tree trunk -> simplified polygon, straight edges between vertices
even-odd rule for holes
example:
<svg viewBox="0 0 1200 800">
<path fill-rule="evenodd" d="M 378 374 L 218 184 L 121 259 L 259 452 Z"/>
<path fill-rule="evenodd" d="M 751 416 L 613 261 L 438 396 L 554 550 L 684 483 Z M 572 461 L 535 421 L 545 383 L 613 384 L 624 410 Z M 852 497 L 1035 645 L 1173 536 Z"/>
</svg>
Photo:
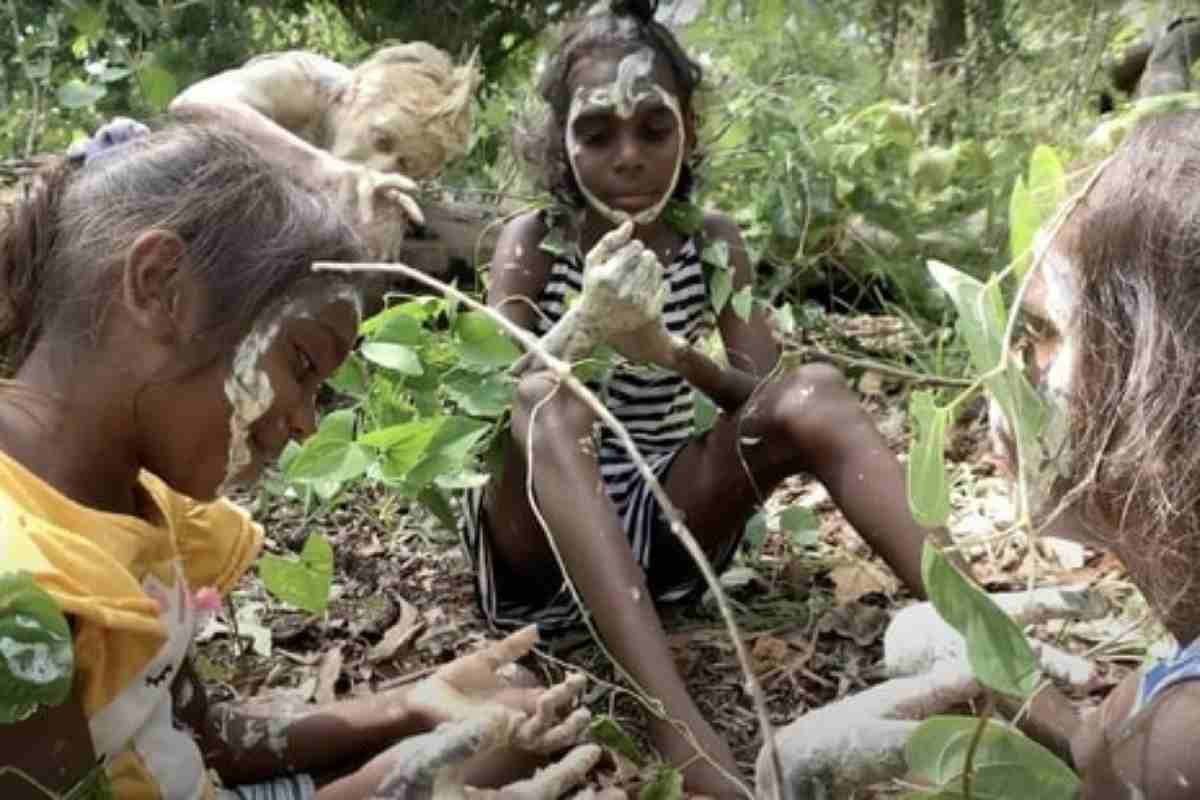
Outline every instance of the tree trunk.
<svg viewBox="0 0 1200 800">
<path fill-rule="evenodd" d="M 927 39 L 927 61 L 936 72 L 942 72 L 955 67 L 966 43 L 966 13 L 965 0 L 931 0 L 932 14 Z"/>
</svg>

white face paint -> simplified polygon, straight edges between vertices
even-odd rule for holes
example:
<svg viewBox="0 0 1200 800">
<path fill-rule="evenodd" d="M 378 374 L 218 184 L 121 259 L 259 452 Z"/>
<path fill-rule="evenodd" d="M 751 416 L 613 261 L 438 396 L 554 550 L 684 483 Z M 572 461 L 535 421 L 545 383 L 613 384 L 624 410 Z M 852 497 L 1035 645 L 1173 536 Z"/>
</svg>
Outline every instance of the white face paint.
<svg viewBox="0 0 1200 800">
<path fill-rule="evenodd" d="M 275 398 L 275 391 L 268 375 L 261 365 L 262 358 L 274 343 L 286 318 L 313 318 L 318 310 L 336 302 L 348 302 L 354 307 L 356 318 L 361 318 L 361 299 L 357 291 L 349 285 L 342 285 L 314 297 L 311 285 L 306 282 L 263 314 L 236 349 L 229 376 L 225 383 L 225 394 L 231 406 L 229 450 L 224 479 L 217 493 L 224 494 L 235 484 L 237 478 L 253 460 L 251 440 L 253 424 L 269 411 Z"/>
<path fill-rule="evenodd" d="M 574 95 L 568 113 L 565 135 L 565 141 L 568 159 L 577 184 L 588 203 L 605 218 L 617 225 L 630 221 L 640 225 L 648 224 L 656 220 L 671 198 L 681 173 L 686 148 L 684 120 L 678 98 L 653 80 L 654 64 L 654 52 L 648 49 L 642 49 L 625 56 L 618 66 L 616 79 L 608 85 L 590 88 L 578 87 Z M 627 120 L 633 117 L 638 106 L 646 100 L 656 98 L 672 112 L 679 132 L 678 145 L 669 187 L 653 205 L 635 214 L 609 206 L 598 198 L 587 186 L 580 176 L 577 160 L 583 146 L 575 135 L 575 123 L 584 112 L 612 112 L 622 119 Z"/>
<path fill-rule="evenodd" d="M 1072 265 L 1064 254 L 1041 240 L 1035 245 L 1034 258 L 1040 273 L 1033 278 L 1040 281 L 1039 291 L 1041 300 L 1037 315 L 1046 317 L 1054 332 L 1054 349 L 1041 372 L 1040 381 L 1034 388 L 1043 405 L 1044 418 L 1040 434 L 1034 443 L 1026 439 L 1026 448 L 1035 447 L 1034 452 L 1025 452 L 1023 465 L 1017 465 L 1017 453 L 1000 444 L 1005 439 L 1016 442 L 1015 432 L 994 398 L 990 401 L 989 416 L 996 450 L 1009 461 L 1014 470 L 1019 466 L 1027 481 L 1028 499 L 1031 511 L 1047 513 L 1054 511 L 1047 504 L 1048 495 L 1055 481 L 1064 474 L 1070 456 L 1069 423 L 1072 384 L 1078 355 L 1078 334 L 1073 318 L 1077 295 Z"/>
</svg>

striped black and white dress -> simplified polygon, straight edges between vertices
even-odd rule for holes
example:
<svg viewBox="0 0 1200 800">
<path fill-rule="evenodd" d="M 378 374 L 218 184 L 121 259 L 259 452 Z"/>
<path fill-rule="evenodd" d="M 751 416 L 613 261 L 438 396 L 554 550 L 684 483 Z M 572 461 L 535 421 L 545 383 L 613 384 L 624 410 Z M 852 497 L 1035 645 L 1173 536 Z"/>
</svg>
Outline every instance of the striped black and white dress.
<svg viewBox="0 0 1200 800">
<path fill-rule="evenodd" d="M 675 457 L 694 435 L 694 403 L 692 387 L 676 374 L 657 367 L 619 361 L 606 378 L 591 387 L 626 428 L 661 481 Z M 537 607 L 506 600 L 503 586 L 496 586 L 487 534 L 482 516 L 482 490 L 466 496 L 462 543 L 475 570 L 480 606 L 489 623 L 502 629 L 537 623 L 544 634 L 576 626 L 582 617 L 565 584 L 548 602 Z M 638 564 L 649 571 L 653 538 L 669 534 L 669 526 L 656 500 L 614 433 L 597 422 L 597 456 L 603 483 L 616 508 Z M 670 333 L 693 342 L 713 329 L 714 320 L 696 240 L 689 238 L 663 273 L 668 289 L 664 303 L 664 322 Z M 540 312 L 536 330 L 542 336 L 559 320 L 582 289 L 582 263 L 578 256 L 557 256 L 536 304 Z M 655 600 L 667 602 L 685 597 L 695 586 L 695 580 L 686 578 L 684 583 L 659 592 Z"/>
</svg>

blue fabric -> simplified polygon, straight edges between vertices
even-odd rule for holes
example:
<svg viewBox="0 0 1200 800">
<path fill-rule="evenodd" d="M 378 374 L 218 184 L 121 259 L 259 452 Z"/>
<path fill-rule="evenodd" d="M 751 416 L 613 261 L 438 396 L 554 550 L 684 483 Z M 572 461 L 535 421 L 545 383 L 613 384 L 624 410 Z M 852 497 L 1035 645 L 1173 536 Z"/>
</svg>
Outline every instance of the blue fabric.
<svg viewBox="0 0 1200 800">
<path fill-rule="evenodd" d="M 1137 698 L 1133 711 L 1138 711 L 1150 704 L 1156 697 L 1169 688 L 1183 682 L 1200 679 L 1200 638 L 1169 659 L 1163 661 L 1144 672 L 1139 682 Z"/>
</svg>

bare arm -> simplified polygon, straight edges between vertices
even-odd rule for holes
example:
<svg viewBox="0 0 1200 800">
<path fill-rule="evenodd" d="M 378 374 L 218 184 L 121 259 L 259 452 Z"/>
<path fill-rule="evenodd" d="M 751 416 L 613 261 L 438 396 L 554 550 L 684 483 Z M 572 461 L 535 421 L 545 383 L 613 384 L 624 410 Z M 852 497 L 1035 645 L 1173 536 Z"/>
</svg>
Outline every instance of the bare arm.
<svg viewBox="0 0 1200 800">
<path fill-rule="evenodd" d="M 291 772 L 318 771 L 359 763 L 401 738 L 430 729 L 431 723 L 411 709 L 402 690 L 328 705 L 285 708 L 269 704 L 256 705 L 209 704 L 203 688 L 189 661 L 184 662 L 173 688 L 176 715 L 196 732 L 207 766 L 216 770 L 226 784 L 254 783 Z"/>
<path fill-rule="evenodd" d="M 760 381 L 773 367 L 778 357 L 778 349 L 761 311 L 755 306 L 748 320 L 741 320 L 730 304 L 726 304 L 718 320 L 718 326 L 728 356 L 729 366 L 720 365 L 692 346 L 674 347 L 668 366 L 694 387 L 704 392 L 728 413 L 734 412 L 748 400 Z M 733 288 L 735 292 L 753 284 L 754 276 L 745 245 L 735 224 L 725 215 L 709 213 L 706 218 L 705 230 L 707 241 L 723 241 L 728 245 L 733 276 Z"/>
<path fill-rule="evenodd" d="M 514 323 L 524 328 L 533 329 L 536 318 L 536 301 L 545 283 L 552 264 L 551 255 L 540 248 L 541 242 L 547 233 L 547 229 L 537 213 L 531 212 L 515 218 L 504 227 L 498 239 L 489 274 L 488 304 Z"/>
<path fill-rule="evenodd" d="M 1082 800 L 1123 800 L 1140 797 L 1156 800 L 1182 800 L 1195 797 L 1200 781 L 1200 762 L 1196 758 L 1195 736 L 1200 720 L 1200 682 L 1191 681 L 1169 688 L 1132 718 L 1127 714 L 1136 690 L 1137 676 L 1131 676 L 1115 690 L 1098 712 L 1083 725 L 1072 744 L 1083 783 Z"/>
<path fill-rule="evenodd" d="M 322 148 L 327 144 L 318 138 L 338 88 L 350 82 L 349 70 L 323 57 L 304 52 L 289 52 L 253 60 L 242 67 L 217 74 L 190 86 L 171 102 L 170 110 L 176 116 L 214 122 L 239 132 L 278 162 L 302 176 L 320 175 L 330 156 Z"/>
<path fill-rule="evenodd" d="M 326 151 L 333 143 L 327 140 L 337 122 L 335 111 L 340 92 L 352 81 L 350 71 L 329 59 L 309 53 L 294 51 L 256 59 L 237 69 L 226 71 L 192 85 L 173 101 L 169 110 L 178 117 L 216 123 L 241 134 L 269 159 L 317 191 L 332 193 L 362 227 L 372 249 L 388 255 L 388 245 L 403 238 L 404 218 L 424 222 L 419 207 L 407 193 L 415 191 L 416 185 L 403 175 L 380 172 L 364 164 L 352 163 Z M 386 221 L 375 231 L 368 229 L 380 208 L 393 208 L 394 203 L 404 215 L 399 221 Z"/>
</svg>

